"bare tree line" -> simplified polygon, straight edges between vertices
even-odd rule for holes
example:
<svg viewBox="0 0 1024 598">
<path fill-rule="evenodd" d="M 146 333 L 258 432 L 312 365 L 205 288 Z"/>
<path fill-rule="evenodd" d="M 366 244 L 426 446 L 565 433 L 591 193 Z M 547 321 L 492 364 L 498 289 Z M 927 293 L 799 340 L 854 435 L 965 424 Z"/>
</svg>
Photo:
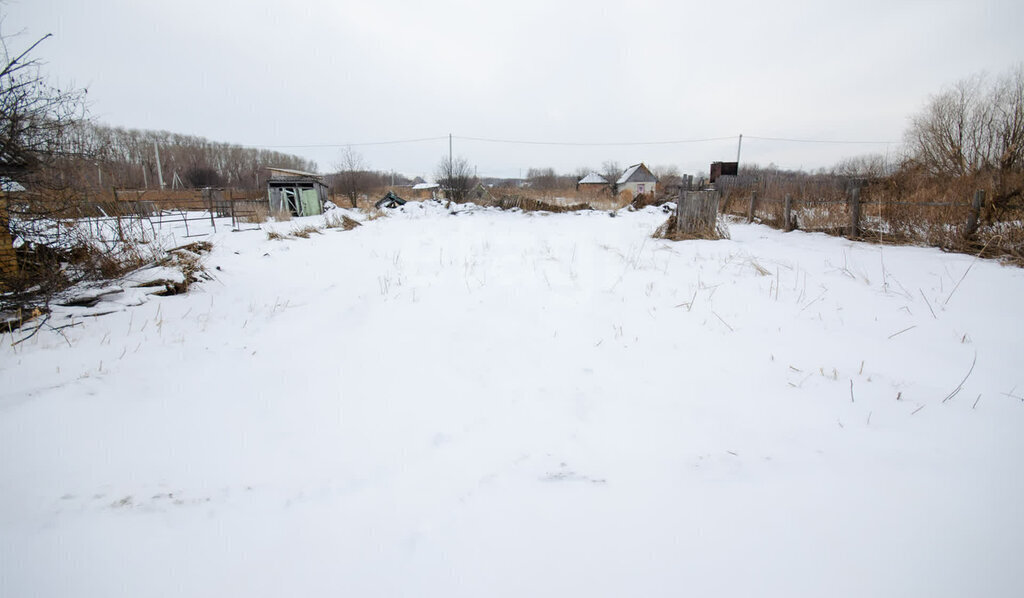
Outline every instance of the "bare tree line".
<svg viewBox="0 0 1024 598">
<path fill-rule="evenodd" d="M 175 185 L 174 174 L 186 187 L 221 186 L 243 189 L 259 189 L 266 178 L 266 167 L 277 167 L 308 171 L 316 171 L 316 163 L 297 156 L 270 150 L 245 147 L 235 144 L 211 141 L 202 137 L 161 131 L 129 129 L 79 121 L 66 140 L 65 156 L 70 166 L 80 169 L 81 182 L 98 188 L 159 188 L 159 179 L 161 172 L 166 188 Z M 159 152 L 159 170 L 157 164 L 157 152 Z"/>
</svg>

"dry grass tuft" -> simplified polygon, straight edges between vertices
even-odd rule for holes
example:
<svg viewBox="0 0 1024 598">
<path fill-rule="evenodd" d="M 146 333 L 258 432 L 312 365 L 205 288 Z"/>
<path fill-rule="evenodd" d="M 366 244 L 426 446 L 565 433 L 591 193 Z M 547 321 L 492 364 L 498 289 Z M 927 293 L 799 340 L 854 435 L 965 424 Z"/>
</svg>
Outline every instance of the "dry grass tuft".
<svg viewBox="0 0 1024 598">
<path fill-rule="evenodd" d="M 273 218 L 275 222 L 280 222 L 291 221 L 293 216 L 289 210 L 277 210 L 272 213 Z"/>
<path fill-rule="evenodd" d="M 285 240 L 292 238 L 288 235 L 284 234 L 271 230 L 267 232 L 267 236 L 268 240 Z"/>
<path fill-rule="evenodd" d="M 291 235 L 297 238 L 308 239 L 311 234 L 322 234 L 322 229 L 319 227 L 311 225 L 304 226 L 292 229 Z"/>
<path fill-rule="evenodd" d="M 707 227 L 703 230 L 692 232 L 683 232 L 678 229 L 675 213 L 669 219 L 657 228 L 652 236 L 653 238 L 670 240 L 674 241 L 689 240 L 714 240 L 729 239 L 730 237 L 727 225 L 720 219 L 716 220 L 714 227 Z"/>
<path fill-rule="evenodd" d="M 367 208 L 360 208 L 360 211 L 366 215 L 365 221 L 371 221 L 386 217 L 387 213 L 383 210 L 375 207 L 371 207 Z"/>
<path fill-rule="evenodd" d="M 252 211 L 244 215 L 241 219 L 243 222 L 257 224 L 263 223 L 268 221 L 270 217 L 270 211 L 268 206 L 261 204 L 253 206 Z"/>
<path fill-rule="evenodd" d="M 349 231 L 357 227 L 362 226 L 360 222 L 344 214 L 330 213 L 325 218 L 326 227 L 330 229 L 340 229 L 345 231 Z"/>
</svg>

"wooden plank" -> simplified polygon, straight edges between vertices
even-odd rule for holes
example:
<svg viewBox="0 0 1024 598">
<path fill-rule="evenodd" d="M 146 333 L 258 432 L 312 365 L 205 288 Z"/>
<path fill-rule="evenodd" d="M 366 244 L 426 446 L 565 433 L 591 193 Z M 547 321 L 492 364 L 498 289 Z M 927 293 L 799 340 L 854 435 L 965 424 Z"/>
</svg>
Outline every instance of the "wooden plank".
<svg viewBox="0 0 1024 598">
<path fill-rule="evenodd" d="M 861 214 L 860 193 L 860 188 L 854 185 L 849 192 L 850 220 L 848 234 L 849 238 L 854 239 L 858 237 L 860 233 L 860 218 Z"/>
<path fill-rule="evenodd" d="M 9 217 L 7 209 L 7 199 L 4 197 L 0 197 L 0 275 L 5 277 L 16 274 L 18 270 L 18 266 L 16 254 L 13 245 L 13 241 L 8 227 Z"/>
<path fill-rule="evenodd" d="M 676 232 L 690 235 L 703 236 L 714 238 L 717 224 L 717 218 L 719 203 L 719 194 L 714 191 L 682 191 L 680 200 L 677 205 L 676 214 Z"/>
</svg>

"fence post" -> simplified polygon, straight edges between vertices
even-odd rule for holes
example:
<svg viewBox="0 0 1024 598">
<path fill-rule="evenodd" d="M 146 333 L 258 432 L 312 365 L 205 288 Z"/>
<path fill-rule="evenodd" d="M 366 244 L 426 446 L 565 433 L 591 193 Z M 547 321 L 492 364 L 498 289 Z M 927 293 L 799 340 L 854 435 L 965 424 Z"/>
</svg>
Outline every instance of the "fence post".
<svg viewBox="0 0 1024 598">
<path fill-rule="evenodd" d="M 208 203 L 208 209 L 209 209 L 211 225 L 215 233 L 216 230 L 215 218 L 214 209 L 214 191 L 212 188 L 203 189 L 204 195 L 207 195 Z"/>
<path fill-rule="evenodd" d="M 757 192 L 752 190 L 751 194 L 748 212 L 748 223 L 752 223 L 754 219 L 755 210 L 757 198 Z"/>
<path fill-rule="evenodd" d="M 970 212 L 969 212 L 965 234 L 966 237 L 971 237 L 977 232 L 979 221 L 981 208 L 984 202 L 985 192 L 982 190 L 976 190 L 973 199 Z"/>
<path fill-rule="evenodd" d="M 784 202 L 783 225 L 784 231 L 788 232 L 793 230 L 792 222 L 791 217 L 791 208 L 792 200 L 791 195 L 787 194 L 785 196 Z"/>
<path fill-rule="evenodd" d="M 121 207 L 120 205 L 116 187 L 112 185 L 113 205 L 116 215 L 118 240 L 123 243 L 125 239 L 121 218 Z"/>
<path fill-rule="evenodd" d="M 858 237 L 860 233 L 859 225 L 860 221 L 861 204 L 860 197 L 860 186 L 854 186 L 849 190 L 850 221 L 848 234 L 849 238 L 854 239 Z"/>
<path fill-rule="evenodd" d="M 683 205 L 686 198 L 687 192 L 681 187 L 679 191 L 679 194 L 675 212 L 675 224 L 673 233 L 681 228 L 681 224 L 683 211 Z"/>
</svg>

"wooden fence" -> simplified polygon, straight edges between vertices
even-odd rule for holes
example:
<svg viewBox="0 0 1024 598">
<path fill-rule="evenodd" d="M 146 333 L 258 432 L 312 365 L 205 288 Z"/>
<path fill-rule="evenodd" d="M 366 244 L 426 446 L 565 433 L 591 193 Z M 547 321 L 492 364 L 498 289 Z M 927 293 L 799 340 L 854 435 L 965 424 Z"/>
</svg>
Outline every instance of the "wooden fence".
<svg viewBox="0 0 1024 598">
<path fill-rule="evenodd" d="M 681 190 L 676 208 L 675 233 L 682 235 L 702 236 L 708 238 L 715 238 L 720 199 L 718 191 L 691 191 Z"/>
</svg>

